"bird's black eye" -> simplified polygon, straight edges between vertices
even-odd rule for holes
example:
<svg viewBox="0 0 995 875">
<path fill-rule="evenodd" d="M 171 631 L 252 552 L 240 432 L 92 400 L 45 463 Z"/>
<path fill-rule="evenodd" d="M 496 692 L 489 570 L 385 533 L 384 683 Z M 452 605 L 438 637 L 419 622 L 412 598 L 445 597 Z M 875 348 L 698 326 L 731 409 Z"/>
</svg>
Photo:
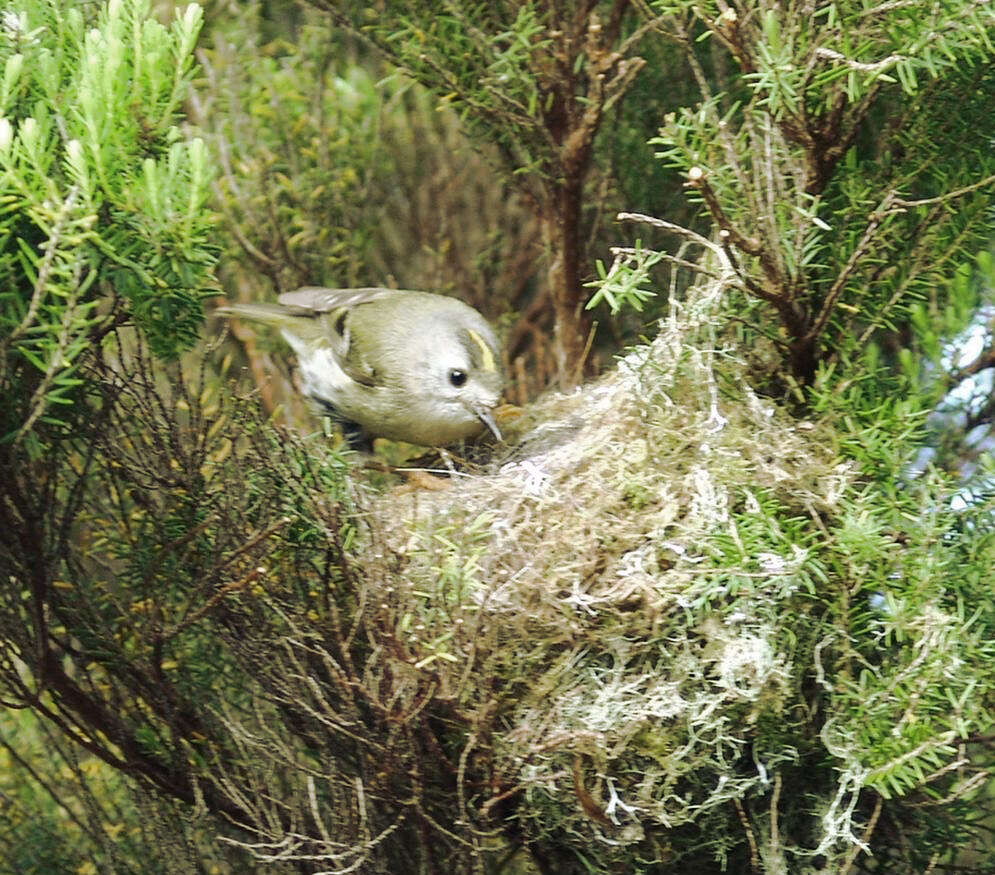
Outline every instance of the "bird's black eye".
<svg viewBox="0 0 995 875">
<path fill-rule="evenodd" d="M 460 369 L 451 369 L 449 372 L 449 381 L 453 386 L 458 388 L 464 386 L 467 380 L 467 373 Z"/>
</svg>

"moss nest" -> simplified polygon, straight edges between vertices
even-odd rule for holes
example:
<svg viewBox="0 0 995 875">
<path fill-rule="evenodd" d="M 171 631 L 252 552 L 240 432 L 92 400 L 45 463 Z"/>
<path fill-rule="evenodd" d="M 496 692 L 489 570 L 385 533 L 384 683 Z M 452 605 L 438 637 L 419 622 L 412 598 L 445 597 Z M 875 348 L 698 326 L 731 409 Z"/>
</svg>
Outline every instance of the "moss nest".
<svg viewBox="0 0 995 875">
<path fill-rule="evenodd" d="M 797 756 L 781 737 L 787 711 L 797 703 L 801 682 L 791 666 L 813 604 L 819 568 L 811 549 L 852 477 L 816 426 L 791 420 L 749 388 L 736 361 L 700 341 L 715 334 L 709 320 L 674 313 L 653 343 L 628 353 L 611 374 L 570 394 L 552 395 L 533 406 L 512 428 L 507 447 L 481 475 L 461 475 L 446 491 L 384 496 L 374 511 L 379 557 L 391 557 L 390 590 L 380 607 L 410 651 L 410 663 L 433 676 L 439 695 L 476 712 L 491 728 L 489 754 L 493 786 L 527 796 L 531 836 L 567 829 L 588 837 L 612 859 L 630 845 L 654 842 L 653 857 L 667 856 L 665 832 L 766 784 L 771 766 Z M 476 799 L 478 813 L 491 814 L 499 794 Z"/>
</svg>

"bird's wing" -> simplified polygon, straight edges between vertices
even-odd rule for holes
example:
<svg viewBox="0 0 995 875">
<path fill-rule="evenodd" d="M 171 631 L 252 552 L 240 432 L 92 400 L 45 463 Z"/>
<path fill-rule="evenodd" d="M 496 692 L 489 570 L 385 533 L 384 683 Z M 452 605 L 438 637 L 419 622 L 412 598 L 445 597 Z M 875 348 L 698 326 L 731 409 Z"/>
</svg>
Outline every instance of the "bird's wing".
<svg viewBox="0 0 995 875">
<path fill-rule="evenodd" d="M 348 329 L 346 329 L 341 345 L 333 344 L 333 349 L 338 363 L 344 373 L 357 383 L 373 388 L 383 385 L 382 375 L 369 362 L 366 355 L 360 354 L 350 342 Z"/>
<path fill-rule="evenodd" d="M 280 303 L 288 307 L 310 310 L 316 313 L 324 313 L 339 309 L 347 309 L 366 302 L 395 294 L 394 290 L 374 287 L 350 289 L 334 289 L 319 287 L 305 287 L 294 291 L 281 294 L 278 299 Z"/>
<path fill-rule="evenodd" d="M 396 294 L 396 291 L 382 288 L 336 289 L 317 287 L 306 287 L 279 296 L 279 303 L 290 310 L 315 316 L 324 315 L 324 338 L 338 365 L 349 378 L 358 383 L 370 387 L 383 385 L 383 376 L 371 362 L 371 358 L 377 360 L 374 350 L 369 348 L 369 342 L 361 352 L 352 342 L 351 325 L 351 313 L 356 306 Z"/>
</svg>

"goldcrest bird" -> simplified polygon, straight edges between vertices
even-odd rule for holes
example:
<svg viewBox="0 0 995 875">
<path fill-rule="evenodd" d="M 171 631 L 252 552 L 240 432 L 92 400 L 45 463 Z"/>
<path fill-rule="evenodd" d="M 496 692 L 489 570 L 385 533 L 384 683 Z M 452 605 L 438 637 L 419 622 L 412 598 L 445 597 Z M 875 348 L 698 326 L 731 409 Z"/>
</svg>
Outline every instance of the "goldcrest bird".
<svg viewBox="0 0 995 875">
<path fill-rule="evenodd" d="M 258 303 L 237 304 L 220 308 L 219 312 L 276 325 L 297 355 L 302 388 L 324 414 L 338 420 L 350 445 L 368 450 L 375 436 L 426 446 L 445 446 L 480 433 L 486 426 L 498 439 L 502 438 L 493 416 L 504 383 L 499 365 L 499 346 L 493 330 L 478 311 L 457 299 L 431 293 L 377 288 L 333 289 L 309 287 L 280 295 L 276 304 Z"/>
</svg>

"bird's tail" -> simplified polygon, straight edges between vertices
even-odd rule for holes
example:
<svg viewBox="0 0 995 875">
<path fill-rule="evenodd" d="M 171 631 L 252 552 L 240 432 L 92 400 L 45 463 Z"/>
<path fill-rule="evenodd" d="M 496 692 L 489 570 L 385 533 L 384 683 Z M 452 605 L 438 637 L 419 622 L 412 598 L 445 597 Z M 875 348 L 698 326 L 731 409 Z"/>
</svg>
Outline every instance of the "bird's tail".
<svg viewBox="0 0 995 875">
<path fill-rule="evenodd" d="M 219 315 L 232 316 L 279 326 L 285 326 L 290 323 L 296 314 L 281 304 L 261 302 L 257 303 L 238 303 L 221 306 L 216 311 Z"/>
</svg>

